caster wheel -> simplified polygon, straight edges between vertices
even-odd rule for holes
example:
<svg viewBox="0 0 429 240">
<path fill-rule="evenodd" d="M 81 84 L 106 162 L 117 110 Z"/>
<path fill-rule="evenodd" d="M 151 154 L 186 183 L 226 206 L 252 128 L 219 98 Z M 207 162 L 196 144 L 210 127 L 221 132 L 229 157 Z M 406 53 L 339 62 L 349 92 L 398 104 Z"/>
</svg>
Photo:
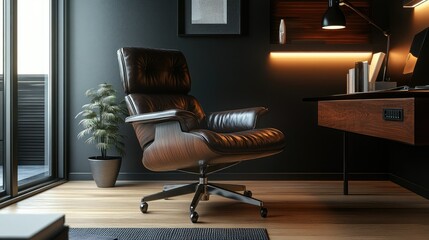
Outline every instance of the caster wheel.
<svg viewBox="0 0 429 240">
<path fill-rule="evenodd" d="M 244 191 L 244 194 L 243 195 L 247 197 L 252 197 L 252 192 L 248 190 Z"/>
<path fill-rule="evenodd" d="M 146 202 L 141 202 L 140 209 L 142 213 L 147 213 L 148 205 Z"/>
<path fill-rule="evenodd" d="M 198 213 L 194 211 L 194 212 L 191 213 L 190 218 L 192 222 L 192 223 L 196 223 L 197 222 L 199 217 Z"/>
<path fill-rule="evenodd" d="M 262 218 L 266 218 L 267 216 L 268 211 L 267 208 L 261 207 L 260 212 L 260 214 Z"/>
</svg>

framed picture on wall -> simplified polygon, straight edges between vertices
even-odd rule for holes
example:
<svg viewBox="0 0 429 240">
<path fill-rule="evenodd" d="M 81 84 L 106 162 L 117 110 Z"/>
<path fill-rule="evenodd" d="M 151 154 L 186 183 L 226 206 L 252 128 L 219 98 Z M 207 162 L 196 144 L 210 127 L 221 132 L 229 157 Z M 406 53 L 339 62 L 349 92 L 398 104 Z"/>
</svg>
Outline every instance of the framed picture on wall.
<svg viewBox="0 0 429 240">
<path fill-rule="evenodd" d="M 215 35 L 239 35 L 243 34 L 242 0 L 178 0 L 178 36 L 192 36 Z"/>
</svg>

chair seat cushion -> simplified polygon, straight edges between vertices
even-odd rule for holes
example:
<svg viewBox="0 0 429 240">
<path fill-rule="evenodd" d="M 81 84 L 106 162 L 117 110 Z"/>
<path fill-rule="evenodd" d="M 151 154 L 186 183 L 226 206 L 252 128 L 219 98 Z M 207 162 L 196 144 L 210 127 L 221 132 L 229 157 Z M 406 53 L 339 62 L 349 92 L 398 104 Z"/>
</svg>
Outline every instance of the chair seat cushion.
<svg viewBox="0 0 429 240">
<path fill-rule="evenodd" d="M 255 153 L 271 151 L 278 151 L 284 149 L 285 145 L 284 134 L 280 131 L 273 128 L 265 128 L 261 129 L 256 129 L 245 131 L 230 133 L 219 133 L 204 129 L 200 129 L 189 132 L 198 135 L 205 139 L 211 149 L 218 152 L 238 154 L 247 153 Z"/>
</svg>

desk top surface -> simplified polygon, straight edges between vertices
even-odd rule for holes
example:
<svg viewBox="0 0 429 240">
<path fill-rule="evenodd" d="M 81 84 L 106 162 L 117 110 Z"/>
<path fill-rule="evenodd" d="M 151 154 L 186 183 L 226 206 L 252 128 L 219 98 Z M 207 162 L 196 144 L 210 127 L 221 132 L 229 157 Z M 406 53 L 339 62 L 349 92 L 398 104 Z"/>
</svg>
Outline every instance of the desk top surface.
<svg viewBox="0 0 429 240">
<path fill-rule="evenodd" d="M 429 98 L 429 89 L 409 89 L 407 90 L 397 90 L 381 91 L 367 92 L 348 94 L 341 94 L 333 95 L 318 97 L 312 97 L 304 98 L 303 101 L 317 101 L 338 100 L 342 100 L 365 99 L 370 99 L 393 98 Z"/>
</svg>

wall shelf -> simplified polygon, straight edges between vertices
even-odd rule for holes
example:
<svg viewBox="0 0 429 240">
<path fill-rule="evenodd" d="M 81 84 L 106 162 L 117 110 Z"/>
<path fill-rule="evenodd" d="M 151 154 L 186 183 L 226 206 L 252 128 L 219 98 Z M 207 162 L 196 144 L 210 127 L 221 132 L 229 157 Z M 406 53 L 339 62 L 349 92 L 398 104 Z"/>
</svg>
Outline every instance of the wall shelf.
<svg viewBox="0 0 429 240">
<path fill-rule="evenodd" d="M 384 50 L 385 45 L 381 44 L 323 44 L 319 43 L 311 44 L 313 43 L 303 44 L 302 43 L 296 44 L 290 44 L 270 44 L 270 51 L 273 52 L 287 51 L 294 52 L 310 51 L 313 52 L 343 52 L 347 51 L 358 52 L 375 52 Z"/>
</svg>

